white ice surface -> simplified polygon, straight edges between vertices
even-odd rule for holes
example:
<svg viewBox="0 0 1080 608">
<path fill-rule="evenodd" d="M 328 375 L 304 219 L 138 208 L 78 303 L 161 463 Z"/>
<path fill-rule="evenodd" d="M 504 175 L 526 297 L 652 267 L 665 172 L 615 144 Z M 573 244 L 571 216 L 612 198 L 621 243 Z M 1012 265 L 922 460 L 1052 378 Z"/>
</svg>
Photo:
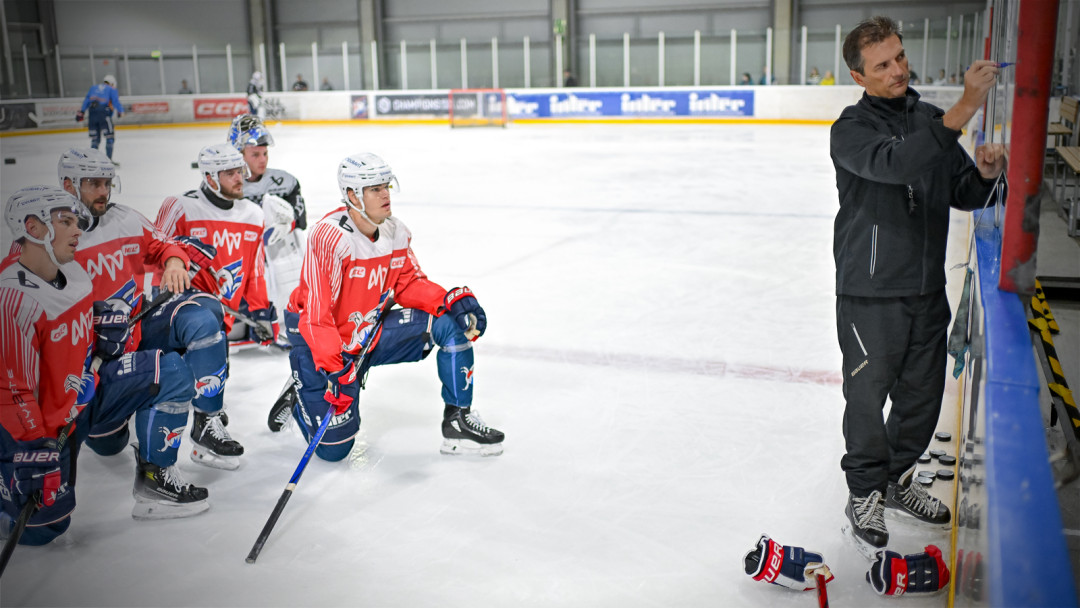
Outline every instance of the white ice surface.
<svg viewBox="0 0 1080 608">
<path fill-rule="evenodd" d="M 828 588 L 833 607 L 887 605 L 863 580 L 867 564 L 840 535 L 846 489 L 840 468 L 842 401 L 834 318 L 832 224 L 837 199 L 826 126 L 696 125 L 567 125 L 458 130 L 437 126 L 270 126 L 276 140 L 269 161 L 300 178 L 312 223 L 337 205 L 336 162 L 349 153 L 372 150 L 386 158 L 401 179 L 393 210 L 413 231 L 415 253 L 428 276 L 447 288 L 467 283 L 488 312 L 489 332 L 476 343 L 476 410 L 507 435 L 505 455 L 484 460 L 439 455 L 441 403 L 433 356 L 425 362 L 374 369 L 361 399 L 362 431 L 347 463 L 311 462 L 255 566 L 243 561 L 305 449 L 295 427 L 271 434 L 265 416 L 289 372 L 285 354 L 255 350 L 234 353 L 225 396 L 233 433 L 247 448 L 239 471 L 211 470 L 191 463 L 186 435 L 178 464 L 188 479 L 209 488 L 212 508 L 195 518 L 155 522 L 132 521 L 133 454 L 104 458 L 84 449 L 79 462 L 77 508 L 70 531 L 48 547 L 19 547 L 0 586 L 3 606 L 701 606 L 813 606 L 815 596 L 753 581 L 742 571 L 742 558 L 763 532 L 782 542 L 822 552 L 837 578 Z M 190 163 L 202 146 L 224 140 L 225 127 L 208 128 L 120 130 L 116 145 L 123 190 L 113 197 L 153 218 L 162 199 L 198 184 Z M 2 155 L 18 161 L 2 167 L 2 199 L 24 185 L 56 182 L 56 159 L 65 147 L 88 145 L 85 133 L 0 138 Z M 948 534 L 890 522 L 893 549 L 909 554 L 934 541 L 948 553 Z M 941 596 L 904 599 L 905 606 L 944 606 Z"/>
</svg>

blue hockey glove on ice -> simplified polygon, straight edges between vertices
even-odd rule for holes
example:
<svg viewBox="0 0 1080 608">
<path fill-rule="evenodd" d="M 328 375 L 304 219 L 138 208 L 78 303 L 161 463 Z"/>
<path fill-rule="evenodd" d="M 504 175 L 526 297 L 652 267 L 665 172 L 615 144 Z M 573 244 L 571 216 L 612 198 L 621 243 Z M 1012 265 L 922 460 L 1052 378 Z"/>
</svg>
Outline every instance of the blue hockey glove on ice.
<svg viewBox="0 0 1080 608">
<path fill-rule="evenodd" d="M 55 501 L 57 492 L 61 485 L 60 455 L 54 439 L 41 438 L 36 440 L 16 442 L 11 462 L 2 462 L 3 475 L 13 500 L 21 509 L 38 490 L 42 492 L 41 503 L 45 506 L 51 506 Z"/>
<path fill-rule="evenodd" d="M 468 340 L 473 340 L 483 335 L 486 329 L 486 315 L 483 309 L 478 303 L 473 293 L 467 286 L 450 289 L 444 297 L 444 308 L 466 334 Z"/>
<path fill-rule="evenodd" d="M 115 359 L 123 354 L 131 334 L 129 323 L 130 317 L 128 311 L 119 309 L 106 301 L 94 301 L 93 306 L 93 324 L 96 335 L 94 350 L 94 354 L 105 360 Z"/>
<path fill-rule="evenodd" d="M 253 310 L 249 312 L 252 320 L 256 322 L 256 327 L 249 327 L 249 339 L 259 342 L 265 345 L 270 343 L 276 338 L 277 332 L 277 315 L 275 307 L 272 304 L 269 308 Z"/>
</svg>

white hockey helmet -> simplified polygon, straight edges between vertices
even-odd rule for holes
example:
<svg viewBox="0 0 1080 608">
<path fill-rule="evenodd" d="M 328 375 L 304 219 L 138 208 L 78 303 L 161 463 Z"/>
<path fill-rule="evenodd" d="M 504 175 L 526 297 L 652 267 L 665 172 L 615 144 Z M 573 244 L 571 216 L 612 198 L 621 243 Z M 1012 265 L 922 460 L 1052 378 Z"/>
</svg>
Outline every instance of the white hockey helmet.
<svg viewBox="0 0 1080 608">
<path fill-rule="evenodd" d="M 246 146 L 274 146 L 274 139 L 258 116 L 251 114 L 242 114 L 234 118 L 231 124 L 227 139 L 230 144 L 242 153 Z"/>
<path fill-rule="evenodd" d="M 228 143 L 220 143 L 204 147 L 198 155 L 198 167 L 203 178 L 208 174 L 214 179 L 215 184 L 211 188 L 216 194 L 220 194 L 220 187 L 219 172 L 232 169 L 241 168 L 245 179 L 251 174 L 241 153 Z"/>
<path fill-rule="evenodd" d="M 82 178 L 103 178 L 113 180 L 113 188 L 119 192 L 119 180 L 116 175 L 115 166 L 106 154 L 97 149 L 89 148 L 71 148 L 62 154 L 58 163 L 58 175 L 60 186 L 63 187 L 64 179 L 71 179 L 73 185 L 79 190 Z"/>
<path fill-rule="evenodd" d="M 364 187 L 391 183 L 394 190 L 400 191 L 397 179 L 389 165 L 380 157 L 372 153 L 359 153 L 347 157 L 340 162 L 337 173 L 337 181 L 344 201 L 348 201 L 347 191 L 352 188 L 360 197 Z"/>
<path fill-rule="evenodd" d="M 117 81 L 115 75 L 109 74 L 103 78 L 103 82 L 108 84 L 115 89 L 117 86 Z"/>
<path fill-rule="evenodd" d="M 358 199 L 362 199 L 364 187 L 387 184 L 394 190 L 399 190 L 397 179 L 389 165 L 380 157 L 372 153 L 365 152 L 348 156 L 339 163 L 337 175 L 339 188 L 345 204 L 359 212 L 365 220 L 376 226 L 379 225 L 368 216 L 362 205 L 356 206 L 349 200 L 347 192 L 351 189 L 355 192 Z"/>
<path fill-rule="evenodd" d="M 5 221 L 16 240 L 23 238 L 42 245 L 45 247 L 51 260 L 60 267 L 52 247 L 52 241 L 55 234 L 52 224 L 52 211 L 57 210 L 70 211 L 78 217 L 79 227 L 85 230 L 93 219 L 84 205 L 75 196 L 56 186 L 38 185 L 22 188 L 10 196 L 5 205 Z M 43 239 L 36 239 L 26 230 L 25 221 L 30 216 L 36 217 L 47 226 L 48 236 Z"/>
<path fill-rule="evenodd" d="M 263 77 L 260 71 L 253 71 L 250 81 L 258 85 L 262 84 Z"/>
</svg>

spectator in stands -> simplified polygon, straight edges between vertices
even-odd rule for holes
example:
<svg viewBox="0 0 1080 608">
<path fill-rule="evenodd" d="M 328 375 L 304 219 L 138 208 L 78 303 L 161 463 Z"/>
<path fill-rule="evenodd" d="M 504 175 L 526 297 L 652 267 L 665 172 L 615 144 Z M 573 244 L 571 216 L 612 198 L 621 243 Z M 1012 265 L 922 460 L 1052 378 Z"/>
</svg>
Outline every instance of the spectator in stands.
<svg viewBox="0 0 1080 608">
<path fill-rule="evenodd" d="M 776 82 L 776 78 L 774 74 L 770 79 L 766 73 L 766 70 L 763 68 L 761 77 L 759 78 L 758 85 L 775 84 Z"/>
<path fill-rule="evenodd" d="M 835 85 L 836 83 L 835 76 L 831 70 L 826 70 L 824 75 L 819 84 L 822 85 Z"/>
<path fill-rule="evenodd" d="M 302 74 L 297 74 L 297 79 L 292 85 L 292 91 L 307 91 L 309 87 L 307 83 L 303 78 Z"/>
<path fill-rule="evenodd" d="M 941 69 L 937 78 L 933 80 L 932 84 L 938 86 L 947 84 L 946 73 L 944 69 Z"/>
<path fill-rule="evenodd" d="M 909 85 L 915 84 L 919 84 L 919 78 L 917 74 L 914 70 L 909 70 Z"/>
<path fill-rule="evenodd" d="M 189 88 L 187 80 L 183 78 L 178 94 L 193 94 L 193 91 Z"/>
<path fill-rule="evenodd" d="M 817 67 L 812 67 L 807 79 L 807 84 L 812 85 L 816 85 L 820 83 L 822 79 Z"/>
<path fill-rule="evenodd" d="M 578 84 L 576 79 L 570 70 L 564 70 L 563 77 L 564 75 L 564 87 L 576 87 Z"/>
<path fill-rule="evenodd" d="M 329 81 L 328 77 L 323 77 L 322 82 L 320 86 L 320 90 L 325 91 L 330 91 L 335 89 Z"/>
<path fill-rule="evenodd" d="M 753 85 L 753 79 L 750 73 L 746 72 L 743 72 L 740 78 L 739 85 Z"/>
</svg>

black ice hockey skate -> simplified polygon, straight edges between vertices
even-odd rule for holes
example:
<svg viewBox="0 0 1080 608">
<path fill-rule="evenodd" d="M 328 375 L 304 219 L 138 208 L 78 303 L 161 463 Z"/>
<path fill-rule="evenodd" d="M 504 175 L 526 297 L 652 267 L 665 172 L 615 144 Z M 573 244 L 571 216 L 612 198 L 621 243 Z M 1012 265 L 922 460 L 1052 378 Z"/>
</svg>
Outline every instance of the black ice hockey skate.
<svg viewBox="0 0 1080 608">
<path fill-rule="evenodd" d="M 859 497 L 849 494 L 845 512 L 848 521 L 842 528 L 843 532 L 853 540 L 858 550 L 868 559 L 873 560 L 877 550 L 887 546 L 889 535 L 884 520 L 884 501 L 880 491 L 875 490 L 865 497 Z"/>
<path fill-rule="evenodd" d="M 949 509 L 936 498 L 930 496 L 925 488 L 920 483 L 913 483 L 915 467 L 911 467 L 897 482 L 889 482 L 885 507 L 904 517 L 913 518 L 921 522 L 937 526 L 948 527 L 951 522 L 951 515 Z"/>
<path fill-rule="evenodd" d="M 442 432 L 444 439 L 440 452 L 448 455 L 471 454 L 485 456 L 495 456 L 503 453 L 503 445 L 504 433 L 495 429 L 488 427 L 479 416 L 471 411 L 471 407 L 461 407 L 446 405 L 444 412 L 444 419 L 442 425 Z"/>
<path fill-rule="evenodd" d="M 206 511 L 209 507 L 207 489 L 189 483 L 181 477 L 179 470 L 175 464 L 164 468 L 142 460 L 138 453 L 138 447 L 134 446 L 136 453 L 136 477 L 134 482 L 133 493 L 136 503 L 132 511 L 132 517 L 137 520 L 147 520 L 180 518 L 195 515 Z"/>
<path fill-rule="evenodd" d="M 243 446 L 232 438 L 222 423 L 220 413 L 210 415 L 195 409 L 191 435 L 194 444 L 191 453 L 192 460 L 205 466 L 229 470 L 239 469 L 239 456 L 245 452 Z"/>
<path fill-rule="evenodd" d="M 279 432 L 288 422 L 292 415 L 292 411 L 298 400 L 298 395 L 294 385 L 290 381 L 285 387 L 273 405 L 268 416 L 267 423 L 271 432 Z"/>
</svg>

